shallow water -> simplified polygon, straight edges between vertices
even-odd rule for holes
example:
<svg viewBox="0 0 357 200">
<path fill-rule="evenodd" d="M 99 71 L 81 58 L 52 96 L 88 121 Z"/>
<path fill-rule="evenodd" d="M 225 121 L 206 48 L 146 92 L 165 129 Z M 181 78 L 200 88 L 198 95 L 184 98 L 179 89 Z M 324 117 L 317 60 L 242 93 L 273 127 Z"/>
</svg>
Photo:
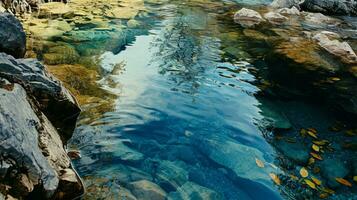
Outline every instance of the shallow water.
<svg viewBox="0 0 357 200">
<path fill-rule="evenodd" d="M 94 56 L 96 69 L 100 74 L 99 85 L 104 92 L 99 93 L 109 105 L 102 109 L 102 104 L 91 103 L 83 105 L 83 113 L 78 122 L 78 126 L 69 145 L 69 149 L 80 150 L 82 158 L 74 161 L 74 165 L 88 187 L 84 199 L 129 199 L 127 189 L 132 190 L 132 183 L 136 181 L 147 180 L 160 186 L 170 199 L 288 199 L 292 192 L 299 198 L 298 193 L 276 185 L 271 179 L 270 174 L 289 174 L 282 168 L 280 160 L 284 157 L 272 144 L 272 126 L 284 127 L 291 122 L 293 128 L 286 132 L 290 140 L 300 140 L 295 136 L 301 127 L 314 127 L 329 134 L 327 127 L 335 121 L 334 116 L 322 106 L 311 105 L 302 100 L 285 101 L 277 100 L 272 101 L 258 95 L 261 90 L 260 78 L 256 72 L 266 70 L 266 65 L 261 55 L 269 51 L 269 47 L 242 38 L 238 31 L 238 26 L 227 19 L 229 12 L 237 6 L 230 1 L 205 1 L 205 5 L 198 1 L 171 1 L 160 4 L 151 4 L 147 2 L 147 13 L 136 18 L 143 25 L 138 28 L 129 28 L 125 30 L 133 34 L 126 38 L 109 38 L 72 45 L 76 46 L 77 51 L 83 50 L 81 56 L 98 49 L 105 50 Z M 249 49 L 256 54 L 246 53 L 245 48 L 252 44 Z M 240 3 L 252 5 L 252 1 L 234 1 Z M 94 90 L 89 86 L 83 85 L 84 90 Z M 253 1 L 261 5 L 269 1 Z M 257 161 L 264 163 L 264 167 L 259 167 Z"/>
</svg>

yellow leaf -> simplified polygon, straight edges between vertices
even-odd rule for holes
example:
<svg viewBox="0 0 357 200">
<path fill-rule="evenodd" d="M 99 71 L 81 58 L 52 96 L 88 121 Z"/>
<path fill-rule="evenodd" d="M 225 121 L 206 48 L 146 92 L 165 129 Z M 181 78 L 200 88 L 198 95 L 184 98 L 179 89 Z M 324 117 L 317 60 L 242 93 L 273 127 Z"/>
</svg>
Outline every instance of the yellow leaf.
<svg viewBox="0 0 357 200">
<path fill-rule="evenodd" d="M 331 77 L 330 79 L 333 81 L 340 81 L 341 79 L 337 77 Z"/>
<path fill-rule="evenodd" d="M 327 193 L 329 194 L 333 194 L 336 192 L 334 190 L 327 188 L 321 188 L 322 191 Z"/>
<path fill-rule="evenodd" d="M 255 161 L 258 167 L 263 168 L 264 168 L 264 163 L 260 160 L 256 158 Z"/>
<path fill-rule="evenodd" d="M 310 155 L 316 159 L 321 160 L 323 160 L 323 158 L 319 155 L 313 152 L 311 152 Z"/>
<path fill-rule="evenodd" d="M 357 176 L 354 176 L 353 179 L 353 181 L 357 182 Z"/>
<path fill-rule="evenodd" d="M 316 133 L 313 132 L 309 130 L 307 132 L 308 135 L 316 139 L 318 138 L 316 134 Z"/>
<path fill-rule="evenodd" d="M 319 152 L 320 148 L 320 147 L 315 144 L 313 144 L 312 147 L 313 150 L 317 152 Z"/>
<path fill-rule="evenodd" d="M 327 193 L 323 193 L 319 195 L 319 198 L 324 199 L 328 198 L 329 194 Z"/>
<path fill-rule="evenodd" d="M 292 180 L 296 180 L 296 182 L 299 178 L 296 176 L 292 174 L 288 175 L 290 176 Z"/>
<path fill-rule="evenodd" d="M 308 128 L 307 130 L 316 134 L 317 134 L 317 130 L 314 128 Z"/>
<path fill-rule="evenodd" d="M 303 129 L 303 127 L 300 131 L 301 136 L 304 137 L 305 137 L 307 133 L 306 129 Z"/>
<path fill-rule="evenodd" d="M 320 180 L 314 177 L 312 177 L 312 181 L 317 185 L 321 185 L 322 183 Z"/>
<path fill-rule="evenodd" d="M 269 174 L 271 178 L 275 183 L 275 184 L 280 185 L 281 185 L 281 181 L 277 175 L 273 173 L 271 173 Z"/>
<path fill-rule="evenodd" d="M 352 184 L 348 181 L 346 179 L 340 178 L 339 177 L 335 179 L 337 182 L 343 185 L 350 187 L 352 187 Z"/>
<path fill-rule="evenodd" d="M 327 140 L 318 140 L 320 141 L 316 140 L 314 141 L 313 142 L 313 143 L 320 146 L 323 146 L 329 143 L 328 142 Z"/>
<path fill-rule="evenodd" d="M 315 189 L 316 189 L 316 187 L 315 183 L 314 183 L 311 181 L 307 179 L 304 179 L 305 182 L 310 188 Z"/>
<path fill-rule="evenodd" d="M 315 159 L 313 158 L 309 158 L 308 163 L 308 165 L 311 165 L 315 163 Z"/>
<path fill-rule="evenodd" d="M 304 178 L 308 177 L 309 174 L 305 167 L 302 167 L 300 170 L 300 175 Z"/>
</svg>

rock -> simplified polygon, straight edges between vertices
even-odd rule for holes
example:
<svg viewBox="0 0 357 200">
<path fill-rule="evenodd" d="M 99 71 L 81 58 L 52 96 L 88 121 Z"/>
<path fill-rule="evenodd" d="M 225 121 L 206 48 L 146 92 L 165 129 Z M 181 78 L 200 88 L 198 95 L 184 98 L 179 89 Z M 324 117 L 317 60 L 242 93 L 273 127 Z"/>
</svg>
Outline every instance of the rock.
<svg viewBox="0 0 357 200">
<path fill-rule="evenodd" d="M 43 59 L 46 64 L 54 65 L 61 64 L 72 64 L 77 62 L 80 57 L 75 48 L 72 46 L 68 44 L 62 44 L 62 43 L 57 46 L 51 48 L 43 55 Z"/>
<path fill-rule="evenodd" d="M 304 2 L 302 2 L 301 7 L 304 10 L 314 12 L 318 12 L 323 13 L 327 15 L 352 15 L 356 16 L 357 14 L 357 1 L 353 0 L 304 0 Z"/>
<path fill-rule="evenodd" d="M 253 10 L 244 8 L 243 8 L 234 14 L 234 21 L 244 27 L 251 27 L 259 24 L 264 21 L 264 20 L 261 15 L 257 12 Z"/>
<path fill-rule="evenodd" d="M 303 13 L 305 16 L 305 22 L 314 26 L 319 26 L 326 27 L 329 25 L 335 26 L 341 23 L 341 21 L 337 19 L 330 17 L 324 15 L 320 13 Z"/>
<path fill-rule="evenodd" d="M 156 184 L 152 182 L 145 180 L 139 180 L 141 181 L 136 181 L 129 184 L 129 188 L 138 200 L 165 200 L 167 195 L 165 191 Z"/>
<path fill-rule="evenodd" d="M 320 166 L 322 175 L 328 179 L 327 184 L 331 187 L 335 188 L 341 186 L 336 180 L 335 178 L 339 177 L 340 178 L 344 178 L 348 175 L 349 171 L 348 165 L 347 162 L 341 159 L 337 158 L 326 158 L 321 162 Z"/>
<path fill-rule="evenodd" d="M 168 197 L 168 200 L 189 200 L 194 199 L 215 200 L 219 200 L 223 199 L 221 195 L 220 195 L 214 191 L 207 188 L 201 186 L 192 182 L 187 182 L 179 188 L 178 188 L 176 192 L 171 192 Z"/>
<path fill-rule="evenodd" d="M 271 7 L 276 8 L 284 8 L 299 7 L 299 4 L 301 0 L 274 0 L 270 5 Z"/>
<path fill-rule="evenodd" d="M 13 56 L 17 58 L 21 58 L 24 57 L 26 50 L 26 35 L 20 22 L 12 15 L 8 13 L 0 13 L 0 52 L 4 52 Z"/>
<path fill-rule="evenodd" d="M 310 156 L 309 153 L 309 147 L 308 147 L 301 143 L 290 143 L 283 140 L 275 140 L 274 142 L 274 146 L 284 155 L 289 159 L 300 165 L 304 165 L 307 163 Z"/>
<path fill-rule="evenodd" d="M 329 37 L 330 33 L 322 32 L 317 34 L 313 37 L 314 41 L 315 39 L 321 47 L 330 53 L 341 59 L 343 63 L 350 64 L 357 64 L 357 56 L 353 49 L 351 47 L 347 42 L 341 42 L 337 40 L 330 40 Z"/>
<path fill-rule="evenodd" d="M 32 59 L 24 59 L 16 60 L 12 57 L 6 54 L 0 53 L 0 72 L 10 80 L 8 81 L 16 81 L 20 80 L 20 82 L 27 86 L 35 98 L 40 104 L 40 109 L 57 129 L 61 133 L 63 138 L 70 138 L 75 127 L 76 120 L 80 112 L 79 106 L 77 102 L 67 89 L 64 88 L 58 80 L 57 80 L 47 72 L 42 64 L 36 60 Z"/>
<path fill-rule="evenodd" d="M 300 11 L 294 6 L 291 8 L 282 8 L 278 10 L 279 13 L 283 15 L 300 15 Z"/>
<path fill-rule="evenodd" d="M 254 148 L 240 144 L 235 141 L 231 139 L 219 136 L 215 137 L 211 136 L 213 137 L 207 138 L 201 138 L 197 140 L 197 144 L 195 143 L 199 148 L 200 152 L 205 155 L 209 158 L 214 162 L 227 168 L 231 170 L 239 177 L 250 180 L 257 181 L 255 182 L 265 183 L 270 180 L 268 171 L 268 167 L 263 168 L 259 168 L 256 164 L 256 159 L 260 160 L 264 163 L 266 162 L 263 156 L 262 152 Z"/>
<path fill-rule="evenodd" d="M 16 181 L 15 185 L 14 186 L 14 190 L 20 194 L 26 196 L 31 192 L 33 191 L 34 187 L 33 183 L 29 179 L 26 174 L 20 174 Z"/>
<path fill-rule="evenodd" d="M 74 16 L 74 12 L 68 5 L 61 2 L 48 2 L 50 3 L 45 3 L 39 4 L 38 8 L 39 12 L 38 17 L 51 18 L 56 18 L 63 17 L 70 18 Z"/>
<path fill-rule="evenodd" d="M 38 143 L 38 138 L 40 134 L 41 121 L 40 120 L 34 111 L 31 104 L 28 100 L 26 92 L 19 84 L 14 84 L 10 87 L 0 88 L 0 98 L 0 124 L 1 128 L 0 137 L 2 144 L 0 147 L 0 152 L 5 153 L 15 161 L 14 166 L 12 166 L 24 170 L 17 173 L 26 175 L 29 178 L 24 183 L 17 183 L 24 186 L 22 187 L 29 189 L 31 185 L 37 185 L 42 184 L 42 188 L 47 197 L 51 197 L 57 188 L 59 181 L 55 171 L 42 153 Z M 20 188 L 18 184 L 16 188 Z"/>
<path fill-rule="evenodd" d="M 165 188 L 169 188 L 171 190 L 175 190 L 186 182 L 188 181 L 188 173 L 184 168 L 183 163 L 179 162 L 174 162 L 165 160 L 161 162 L 157 169 L 156 176 L 158 177 L 158 181 L 161 186 Z"/>
<path fill-rule="evenodd" d="M 261 104 L 258 107 L 260 108 L 262 116 L 263 116 L 263 120 L 261 123 L 264 127 L 266 129 L 274 130 L 278 129 L 283 130 L 290 129 L 292 126 L 289 120 L 279 109 L 275 104 L 269 101 L 265 100 L 261 98 L 259 100 Z"/>
<path fill-rule="evenodd" d="M 270 23 L 275 24 L 280 24 L 286 21 L 287 19 L 288 21 L 288 18 L 284 16 L 279 13 L 272 11 L 267 13 L 264 16 L 264 18 L 268 20 Z"/>
<path fill-rule="evenodd" d="M 59 180 L 60 178 L 59 186 L 60 190 L 57 194 L 61 196 L 61 199 L 72 199 L 81 195 L 77 192 L 83 190 L 81 183 L 78 179 L 77 175 L 72 169 L 66 168 L 68 169 L 61 170 Z"/>
</svg>

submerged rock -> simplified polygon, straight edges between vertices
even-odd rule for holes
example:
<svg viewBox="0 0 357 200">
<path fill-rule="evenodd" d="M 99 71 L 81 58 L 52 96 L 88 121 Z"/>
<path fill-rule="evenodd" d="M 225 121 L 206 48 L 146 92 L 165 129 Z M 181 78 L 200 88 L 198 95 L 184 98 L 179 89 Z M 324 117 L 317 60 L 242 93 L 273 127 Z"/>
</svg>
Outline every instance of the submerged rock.
<svg viewBox="0 0 357 200">
<path fill-rule="evenodd" d="M 12 15 L 8 13 L 0 13 L 0 52 L 4 52 L 13 56 L 17 58 L 21 58 L 24 57 L 26 50 L 26 35 L 24 31 L 23 30 L 21 23 Z"/>
<path fill-rule="evenodd" d="M 287 19 L 288 21 L 288 18 L 284 16 L 279 13 L 271 11 L 271 12 L 266 13 L 264 16 L 264 18 L 268 20 L 271 23 L 276 24 L 280 24 L 286 21 Z"/>
<path fill-rule="evenodd" d="M 165 200 L 167 195 L 165 191 L 156 184 L 152 182 L 145 180 L 141 180 L 139 181 L 133 182 L 129 184 L 129 188 L 138 200 Z"/>
<path fill-rule="evenodd" d="M 326 177 L 328 181 L 327 184 L 331 187 L 335 187 L 342 186 L 336 180 L 336 178 L 344 178 L 348 175 L 349 171 L 349 167 L 347 163 L 347 161 L 341 159 L 335 158 L 327 158 L 322 161 L 320 166 L 321 168 L 321 173 L 322 173 L 324 177 Z"/>
<path fill-rule="evenodd" d="M 219 200 L 223 199 L 221 195 L 212 190 L 194 183 L 192 182 L 187 182 L 179 188 L 178 188 L 176 192 L 171 192 L 168 197 L 168 200 L 189 200 L 194 199 L 215 200 Z"/>
<path fill-rule="evenodd" d="M 261 15 L 257 12 L 253 10 L 244 8 L 243 8 L 234 14 L 234 21 L 244 27 L 251 27 L 259 24 L 264 21 L 264 20 Z"/>
<path fill-rule="evenodd" d="M 309 148 L 303 144 L 298 142 L 296 143 L 290 143 L 283 140 L 277 140 L 273 142 L 274 146 L 284 155 L 288 158 L 301 165 L 305 165 L 307 163 L 310 156 L 309 153 Z"/>
</svg>

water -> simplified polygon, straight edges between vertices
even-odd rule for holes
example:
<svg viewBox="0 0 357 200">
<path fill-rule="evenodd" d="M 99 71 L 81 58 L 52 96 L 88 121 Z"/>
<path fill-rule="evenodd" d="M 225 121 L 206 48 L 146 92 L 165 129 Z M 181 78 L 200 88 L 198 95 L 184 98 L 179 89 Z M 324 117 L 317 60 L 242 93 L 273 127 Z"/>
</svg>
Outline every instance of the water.
<svg viewBox="0 0 357 200">
<path fill-rule="evenodd" d="M 100 81 L 105 89 L 118 96 L 112 112 L 107 112 L 90 124 L 80 124 L 76 131 L 72 142 L 82 152 L 82 158 L 74 164 L 82 176 L 104 177 L 124 187 L 132 181 L 146 179 L 159 185 L 173 197 L 178 187 L 188 182 L 204 187 L 203 193 L 216 192 L 223 199 L 261 199 L 268 195 L 272 199 L 281 199 L 280 194 L 270 180 L 268 173 L 256 166 L 255 157 L 272 163 L 273 150 L 263 137 L 257 123 L 263 118 L 260 113 L 259 102 L 253 95 L 260 89 L 250 83 L 256 79 L 247 69 L 252 66 L 247 61 L 225 62 L 220 47 L 220 39 L 215 36 L 220 23 L 216 18 L 216 14 L 207 12 L 198 7 L 170 4 L 161 10 L 164 21 L 157 22 L 147 35 L 136 37 L 135 41 L 118 54 L 106 52 L 101 55 L 101 68 L 110 73 L 116 64 L 121 63 L 124 70 L 108 74 Z M 116 86 L 114 87 L 107 85 L 108 80 Z"/>
<path fill-rule="evenodd" d="M 134 199 L 132 195 L 142 199 L 157 199 L 146 193 L 143 198 L 140 192 L 135 191 L 135 184 L 143 184 L 138 188 L 143 188 L 149 184 L 157 184 L 163 191 L 154 188 L 154 193 L 165 193 L 168 199 L 225 199 L 229 200 L 282 199 L 304 199 L 305 195 L 313 197 L 301 182 L 291 182 L 290 174 L 298 175 L 301 166 L 291 161 L 297 159 L 295 154 L 309 156 L 312 142 L 310 138 L 301 137 L 299 133 L 301 128 L 314 127 L 325 133 L 324 137 L 332 141 L 338 136 L 327 128 L 336 121 L 335 116 L 325 106 L 318 103 L 287 96 L 298 92 L 281 90 L 278 96 L 268 89 L 272 84 L 264 80 L 270 66 L 263 57 L 272 50 L 270 46 L 256 41 L 249 41 L 242 33 L 239 26 L 233 23 L 231 11 L 237 10 L 237 4 L 266 4 L 270 1 L 197 1 L 165 1 L 161 4 L 152 4 L 147 0 L 145 12 L 136 18 L 142 25 L 135 27 L 126 27 L 125 31 L 113 31 L 114 35 L 94 34 L 92 28 L 81 25 L 78 32 L 89 30 L 90 36 L 100 38 L 78 43 L 66 41 L 66 45 L 73 45 L 83 59 L 79 59 L 70 65 L 69 77 L 62 78 L 68 85 L 79 91 L 83 110 L 73 137 L 68 145 L 70 149 L 80 150 L 82 158 L 73 161 L 75 167 L 84 180 L 87 190 L 84 199 Z M 339 158 L 353 158 L 349 153 L 341 150 L 338 154 Z M 280 175 L 282 185 L 277 184 L 271 179 L 274 174 Z M 77 64 L 98 72 L 79 70 Z M 113 20 L 110 25 L 116 28 L 121 22 Z M 54 73 L 63 66 L 57 65 L 51 68 Z M 317 173 L 313 175 L 324 181 L 325 176 Z M 91 77 L 98 78 L 96 87 Z M 251 31 L 243 34 L 257 34 Z M 265 31 L 268 36 L 273 31 Z M 259 166 L 261 161 L 265 167 Z M 309 171 L 315 169 L 309 166 Z M 278 74 L 278 78 L 285 78 Z M 151 181 L 146 183 L 141 180 Z M 123 38 L 121 34 L 128 36 Z"/>
</svg>

